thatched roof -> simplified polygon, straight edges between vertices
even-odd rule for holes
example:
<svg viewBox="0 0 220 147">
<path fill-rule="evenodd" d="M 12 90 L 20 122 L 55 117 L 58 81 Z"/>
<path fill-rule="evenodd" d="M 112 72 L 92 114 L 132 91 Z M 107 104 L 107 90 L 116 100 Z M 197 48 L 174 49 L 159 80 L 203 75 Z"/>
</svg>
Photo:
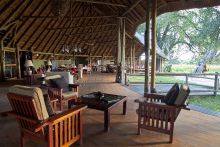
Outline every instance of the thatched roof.
<svg viewBox="0 0 220 147">
<path fill-rule="evenodd" d="M 130 49 L 130 45 L 134 36 L 135 31 L 138 25 L 144 22 L 145 16 L 146 0 L 107 0 L 103 1 L 99 0 L 27 0 L 22 2 L 19 0 L 0 0 L 0 40 L 4 37 L 4 45 L 10 47 L 17 45 L 23 50 L 31 49 L 35 54 L 39 53 L 39 55 L 33 58 L 44 59 L 50 58 L 51 54 L 49 53 L 62 54 L 62 48 L 64 44 L 73 44 L 83 49 L 82 54 L 87 54 L 91 53 L 92 56 L 115 56 L 117 48 L 117 17 L 126 17 L 126 50 Z M 158 0 L 158 14 L 179 10 L 191 8 L 199 8 L 220 5 L 220 0 Z M 143 52 L 143 48 L 140 43 L 136 42 L 136 48 L 137 56 Z M 65 56 L 59 56 L 59 59 L 70 58 L 70 53 Z M 41 54 L 43 52 L 46 54 Z"/>
</svg>

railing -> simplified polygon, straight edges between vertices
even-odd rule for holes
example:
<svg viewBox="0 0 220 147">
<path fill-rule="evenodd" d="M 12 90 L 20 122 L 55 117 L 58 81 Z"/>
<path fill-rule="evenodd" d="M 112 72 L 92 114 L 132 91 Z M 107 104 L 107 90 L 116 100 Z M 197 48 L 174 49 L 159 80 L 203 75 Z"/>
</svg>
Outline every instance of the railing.
<svg viewBox="0 0 220 147">
<path fill-rule="evenodd" d="M 210 95 L 214 95 L 216 96 L 219 91 L 220 93 L 219 86 L 219 73 L 215 72 L 217 73 L 205 73 L 201 74 L 185 73 L 156 73 L 156 84 L 160 85 L 161 84 L 167 84 L 167 85 L 176 83 L 176 82 L 180 84 L 185 84 L 190 85 L 199 86 L 203 87 L 203 89 L 191 89 L 191 92 L 205 92 L 214 93 Z M 144 84 L 144 73 L 140 74 L 136 73 L 138 74 L 125 74 L 125 85 L 140 84 Z M 164 81 L 159 81 L 158 82 L 157 77 L 173 77 L 172 81 L 168 79 Z M 136 82 L 130 80 L 132 76 L 139 77 L 143 77 L 143 81 L 142 79 L 138 79 L 140 80 Z M 205 86 L 206 89 L 204 89 Z M 162 91 L 165 92 L 167 91 Z M 201 80 L 198 80 L 199 79 Z"/>
</svg>

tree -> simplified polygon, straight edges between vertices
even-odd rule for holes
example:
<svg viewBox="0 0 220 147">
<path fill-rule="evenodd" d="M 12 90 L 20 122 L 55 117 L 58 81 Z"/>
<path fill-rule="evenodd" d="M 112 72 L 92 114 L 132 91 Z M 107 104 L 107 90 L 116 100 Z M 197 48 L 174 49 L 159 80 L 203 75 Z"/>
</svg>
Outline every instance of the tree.
<svg viewBox="0 0 220 147">
<path fill-rule="evenodd" d="M 194 59 L 198 62 L 207 55 L 208 52 L 215 52 L 215 56 L 219 56 L 218 51 L 220 47 L 220 8 L 210 8 L 196 9 L 186 10 L 164 14 L 158 17 L 157 18 L 157 44 L 171 60 L 178 60 L 179 56 L 187 52 L 192 52 L 194 55 Z M 145 28 L 144 29 L 145 24 L 141 24 L 137 31 L 140 32 L 144 32 Z"/>
</svg>

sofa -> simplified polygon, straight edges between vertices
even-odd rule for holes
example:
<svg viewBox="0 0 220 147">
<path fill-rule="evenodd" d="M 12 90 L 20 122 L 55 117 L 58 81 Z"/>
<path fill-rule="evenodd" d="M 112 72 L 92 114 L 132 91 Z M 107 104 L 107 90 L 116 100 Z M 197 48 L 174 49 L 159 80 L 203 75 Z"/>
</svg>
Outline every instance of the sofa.
<svg viewBox="0 0 220 147">
<path fill-rule="evenodd" d="M 56 75 L 61 75 L 63 78 L 64 76 L 64 78 L 67 82 L 69 84 L 73 84 L 74 82 L 74 77 L 71 73 L 70 75 L 70 72 L 66 72 L 60 71 L 62 72 L 48 72 L 46 73 L 46 77 Z"/>
</svg>

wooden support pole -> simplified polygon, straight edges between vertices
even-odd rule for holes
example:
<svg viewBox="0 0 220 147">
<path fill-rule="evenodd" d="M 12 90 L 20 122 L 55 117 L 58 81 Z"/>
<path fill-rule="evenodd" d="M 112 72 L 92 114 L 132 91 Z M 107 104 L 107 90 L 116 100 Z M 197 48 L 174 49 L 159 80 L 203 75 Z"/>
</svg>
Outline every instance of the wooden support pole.
<svg viewBox="0 0 220 147">
<path fill-rule="evenodd" d="M 146 23 L 145 38 L 145 80 L 144 91 L 144 95 L 148 94 L 149 92 L 149 61 L 150 45 L 150 23 L 151 7 L 151 0 L 146 0 Z"/>
<path fill-rule="evenodd" d="M 125 36 L 125 32 L 126 34 L 125 29 L 125 18 L 122 18 L 121 24 L 122 26 L 121 32 L 122 30 L 121 37 L 121 71 L 122 69 L 121 75 L 122 73 L 121 78 L 121 82 L 124 83 L 125 83 L 125 38 L 126 40 Z"/>
<path fill-rule="evenodd" d="M 20 49 L 18 45 L 16 45 L 16 64 L 17 78 L 20 79 L 21 79 L 21 75 L 20 62 Z"/>
<path fill-rule="evenodd" d="M 5 71 L 4 67 L 4 63 L 5 59 L 3 58 L 5 58 L 4 54 L 5 56 L 4 51 L 4 50 L 3 46 L 4 48 L 3 44 L 3 40 L 1 40 L 0 43 L 0 59 L 1 73 L 1 81 L 5 81 L 4 71 Z"/>
<path fill-rule="evenodd" d="M 132 75 L 132 64 L 133 66 L 132 60 L 133 48 L 133 44 L 131 44 L 130 53 L 130 72 Z"/>
<path fill-rule="evenodd" d="M 117 56 L 117 64 L 120 64 L 121 60 L 121 20 L 122 19 L 118 18 L 118 36 L 117 40 L 118 38 L 118 43 Z"/>
<path fill-rule="evenodd" d="M 152 31 L 152 55 L 151 70 L 151 93 L 156 93 L 155 78 L 156 80 L 156 25 L 157 9 L 157 0 L 154 0 L 152 4 L 152 29 L 151 33 Z"/>
<path fill-rule="evenodd" d="M 118 56 L 117 62 L 118 68 L 117 66 L 116 82 L 119 83 L 124 83 L 125 81 L 125 33 L 126 35 L 125 28 L 125 18 L 119 17 L 118 20 L 118 53 L 117 58 Z"/>
<path fill-rule="evenodd" d="M 133 65 L 133 73 L 135 73 L 135 68 L 136 64 L 135 63 L 136 59 L 135 58 L 135 54 L 136 50 L 135 41 L 133 39 L 133 59 L 132 57 L 133 63 L 132 61 Z"/>
<path fill-rule="evenodd" d="M 121 72 L 120 66 L 121 68 L 121 18 L 118 18 L 118 24 L 117 25 L 118 29 L 118 33 L 117 36 L 118 34 L 117 39 L 117 66 L 116 81 L 118 83 L 122 82 L 121 81 L 120 79 L 121 79 L 120 75 L 121 76 L 120 72 Z"/>
<path fill-rule="evenodd" d="M 219 89 L 219 75 L 217 71 L 215 74 L 214 90 L 214 96 L 217 96 L 217 92 Z"/>
</svg>

